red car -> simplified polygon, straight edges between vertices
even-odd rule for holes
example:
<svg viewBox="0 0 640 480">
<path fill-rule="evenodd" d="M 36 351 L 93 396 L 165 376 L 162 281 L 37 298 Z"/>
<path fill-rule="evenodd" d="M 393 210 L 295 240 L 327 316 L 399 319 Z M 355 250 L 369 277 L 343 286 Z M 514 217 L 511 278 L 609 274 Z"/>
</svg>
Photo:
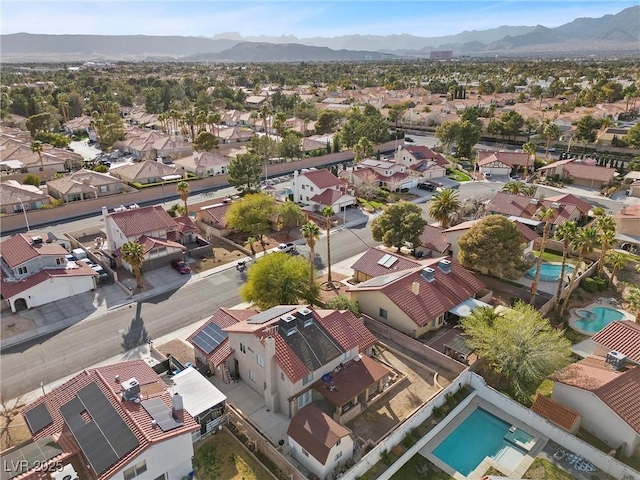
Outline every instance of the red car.
<svg viewBox="0 0 640 480">
<path fill-rule="evenodd" d="M 171 266 L 176 270 L 182 274 L 189 274 L 191 271 L 191 269 L 187 263 L 181 260 L 174 260 L 171 262 Z"/>
</svg>

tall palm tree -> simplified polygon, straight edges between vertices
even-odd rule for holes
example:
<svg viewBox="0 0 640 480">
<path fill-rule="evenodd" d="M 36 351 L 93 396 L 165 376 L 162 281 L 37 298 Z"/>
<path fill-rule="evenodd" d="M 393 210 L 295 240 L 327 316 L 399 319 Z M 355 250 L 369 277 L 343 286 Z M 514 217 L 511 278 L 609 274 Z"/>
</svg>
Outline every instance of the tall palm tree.
<svg viewBox="0 0 640 480">
<path fill-rule="evenodd" d="M 628 309 L 636 313 L 636 317 L 635 319 L 636 323 L 640 323 L 640 287 L 630 287 L 625 293 L 624 298 L 628 304 Z"/>
<path fill-rule="evenodd" d="M 613 244 L 614 244 L 616 235 L 616 226 L 614 218 L 608 214 L 597 218 L 595 222 L 595 227 L 598 231 L 599 235 L 601 254 L 598 263 L 597 272 L 598 270 L 598 275 L 602 275 L 604 267 L 604 263 L 605 257 Z"/>
<path fill-rule="evenodd" d="M 38 155 L 40 163 L 41 169 L 42 171 L 44 167 L 43 162 L 43 145 L 41 141 L 37 140 L 36 140 L 31 143 L 30 149 L 31 148 L 31 153 L 35 153 Z"/>
<path fill-rule="evenodd" d="M 535 158 L 535 155 L 537 147 L 534 142 L 528 141 L 523 146 L 523 152 L 528 154 L 527 159 L 525 167 L 525 172 L 523 178 L 526 180 L 529 175 L 529 163 L 532 157 Z"/>
<path fill-rule="evenodd" d="M 327 245 L 327 268 L 328 266 L 327 285 L 332 286 L 331 266 L 330 243 L 330 232 L 332 225 L 331 219 L 334 214 L 333 208 L 329 206 L 324 206 L 321 211 L 321 215 L 326 219 Z"/>
<path fill-rule="evenodd" d="M 562 261 L 560 276 L 558 287 L 555 300 L 555 308 L 558 309 L 560 302 L 565 275 L 567 259 L 571 243 L 577 234 L 578 232 L 578 227 L 575 221 L 566 221 L 557 228 L 555 234 L 555 239 L 563 242 Z"/>
<path fill-rule="evenodd" d="M 306 242 L 310 249 L 310 256 L 309 258 L 311 270 L 310 285 L 313 285 L 314 279 L 315 246 L 317 241 L 320 237 L 320 228 L 314 221 L 309 221 L 300 227 L 301 232 L 306 241 Z"/>
<path fill-rule="evenodd" d="M 550 144 L 551 140 L 558 140 L 561 132 L 559 126 L 550 121 L 544 127 L 543 133 L 546 138 L 545 158 L 549 158 L 549 152 Z"/>
<path fill-rule="evenodd" d="M 461 205 L 458 192 L 452 189 L 444 189 L 433 196 L 430 202 L 429 209 L 429 215 L 439 222 L 441 228 L 445 229 L 448 227 L 452 213 L 459 209 Z"/>
<path fill-rule="evenodd" d="M 535 213 L 536 218 L 544 223 L 542 239 L 540 245 L 539 255 L 536 264 L 536 271 L 533 283 L 531 289 L 531 294 L 530 303 L 534 306 L 537 294 L 537 290 L 539 282 L 543 260 L 545 250 L 549 235 L 550 223 L 555 211 L 551 208 L 547 208 L 542 205 L 539 210 Z M 562 277 L 559 282 L 562 283 Z"/>
<path fill-rule="evenodd" d="M 187 202 L 190 192 L 190 188 L 188 182 L 183 180 L 178 183 L 176 188 L 179 195 L 184 204 L 185 215 L 189 215 Z"/>
<path fill-rule="evenodd" d="M 142 266 L 144 262 L 144 253 L 142 245 L 136 241 L 130 241 L 122 245 L 121 249 L 122 255 L 122 259 L 131 266 L 133 275 L 136 279 L 138 290 L 142 289 L 143 285 L 144 285 L 142 277 Z"/>
<path fill-rule="evenodd" d="M 619 270 L 624 268 L 629 262 L 629 257 L 624 253 L 611 250 L 607 252 L 607 257 L 606 259 L 607 263 L 611 265 L 612 269 L 612 279 L 616 279 L 618 274 Z"/>
<path fill-rule="evenodd" d="M 578 251 L 578 259 L 569 283 L 568 290 L 571 291 L 578 276 L 582 263 L 587 255 L 593 252 L 594 248 L 599 244 L 599 238 L 598 231 L 593 227 L 586 227 L 581 229 L 571 242 L 571 246 Z M 567 306 L 570 295 L 565 295 L 559 312 L 561 317 Z"/>
</svg>

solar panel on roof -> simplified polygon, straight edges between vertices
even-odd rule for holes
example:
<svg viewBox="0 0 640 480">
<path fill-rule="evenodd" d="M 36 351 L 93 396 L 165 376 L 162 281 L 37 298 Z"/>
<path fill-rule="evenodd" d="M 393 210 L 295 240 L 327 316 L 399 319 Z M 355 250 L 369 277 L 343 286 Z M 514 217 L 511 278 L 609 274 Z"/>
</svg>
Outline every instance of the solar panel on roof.
<svg viewBox="0 0 640 480">
<path fill-rule="evenodd" d="M 221 327 L 212 322 L 208 325 L 193 338 L 192 341 L 207 354 L 211 353 L 216 348 L 228 337 L 227 333 L 222 331 Z"/>
<path fill-rule="evenodd" d="M 247 321 L 247 323 L 252 324 L 262 324 L 281 316 L 291 311 L 296 307 L 288 306 L 276 306 L 252 316 Z"/>
<path fill-rule="evenodd" d="M 380 287 L 388 284 L 412 272 L 408 270 L 403 270 L 401 271 L 392 273 L 384 275 L 370 279 L 362 283 L 358 286 L 365 287 Z"/>
<path fill-rule="evenodd" d="M 162 430 L 164 432 L 169 431 L 184 424 L 180 421 L 173 417 L 171 409 L 159 398 L 152 398 L 141 403 L 141 404 L 147 412 Z"/>
<path fill-rule="evenodd" d="M 14 450 L 9 453 L 3 453 L 3 467 L 0 471 L 0 478 L 3 480 L 12 478 L 39 466 L 43 466 L 47 461 L 64 452 L 58 444 L 50 435 L 27 445 L 17 450 Z"/>
<path fill-rule="evenodd" d="M 392 265 L 398 261 L 398 258 L 390 254 L 385 254 L 377 263 L 382 266 L 386 268 L 390 268 Z"/>
<path fill-rule="evenodd" d="M 41 404 L 37 406 L 25 414 L 24 415 L 32 434 L 34 434 L 49 425 L 53 422 L 52 418 L 45 404 L 41 402 Z"/>
</svg>

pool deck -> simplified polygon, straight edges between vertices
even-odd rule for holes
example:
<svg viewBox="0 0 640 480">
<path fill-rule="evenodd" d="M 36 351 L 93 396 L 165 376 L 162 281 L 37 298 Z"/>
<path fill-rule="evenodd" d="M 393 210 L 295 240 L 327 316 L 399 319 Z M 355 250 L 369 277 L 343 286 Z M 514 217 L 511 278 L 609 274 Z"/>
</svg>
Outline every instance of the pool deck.
<svg viewBox="0 0 640 480">
<path fill-rule="evenodd" d="M 547 443 L 548 438 L 530 427 L 523 422 L 513 417 L 486 401 L 476 396 L 470 403 L 421 449 L 419 453 L 445 472 L 457 480 L 480 480 L 489 467 L 494 467 L 510 478 L 521 478 Z M 486 457 L 467 477 L 461 474 L 433 455 L 432 451 L 479 407 L 519 429 L 533 436 L 534 445 L 520 462 L 515 470 L 511 471 L 490 457 Z"/>
<path fill-rule="evenodd" d="M 578 307 L 570 309 L 569 326 L 577 332 L 590 336 L 594 335 L 598 332 L 590 332 L 582 329 L 576 325 L 576 321 L 584 318 L 577 314 L 577 311 L 585 310 L 592 311 L 593 308 L 599 307 L 610 308 L 624 314 L 624 318 L 620 319 L 620 321 L 627 320 L 635 321 L 635 316 L 623 309 L 617 301 L 612 302 L 610 298 L 604 297 L 598 297 L 594 302 L 583 307 Z"/>
</svg>

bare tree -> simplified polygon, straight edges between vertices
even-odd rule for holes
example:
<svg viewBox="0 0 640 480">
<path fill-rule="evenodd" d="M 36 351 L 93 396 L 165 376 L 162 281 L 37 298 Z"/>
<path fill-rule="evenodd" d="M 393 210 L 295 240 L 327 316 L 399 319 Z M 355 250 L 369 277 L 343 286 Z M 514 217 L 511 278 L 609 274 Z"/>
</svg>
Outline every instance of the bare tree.
<svg viewBox="0 0 640 480">
<path fill-rule="evenodd" d="M 25 403 L 22 395 L 10 400 L 6 391 L 2 390 L 0 393 L 0 418 L 2 418 L 2 425 L 0 431 L 0 442 L 3 450 L 14 445 L 14 441 L 11 435 L 11 431 L 13 419 L 20 414 L 20 412 L 25 405 Z"/>
<path fill-rule="evenodd" d="M 367 200 L 371 200 L 375 195 L 377 191 L 379 186 L 379 182 L 378 178 L 376 174 L 373 170 L 366 170 L 363 175 L 360 179 L 360 183 L 356 186 L 357 195 Z"/>
</svg>

